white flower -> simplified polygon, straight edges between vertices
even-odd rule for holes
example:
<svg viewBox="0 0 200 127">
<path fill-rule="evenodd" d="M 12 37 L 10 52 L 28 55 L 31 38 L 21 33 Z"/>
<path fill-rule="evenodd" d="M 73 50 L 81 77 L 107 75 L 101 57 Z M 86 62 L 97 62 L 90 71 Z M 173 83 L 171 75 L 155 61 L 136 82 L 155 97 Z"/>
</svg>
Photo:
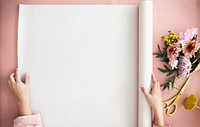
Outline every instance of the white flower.
<svg viewBox="0 0 200 127">
<path fill-rule="evenodd" d="M 172 68 L 172 69 L 177 68 L 178 62 L 178 60 L 176 59 L 170 59 L 169 63 Z"/>
</svg>

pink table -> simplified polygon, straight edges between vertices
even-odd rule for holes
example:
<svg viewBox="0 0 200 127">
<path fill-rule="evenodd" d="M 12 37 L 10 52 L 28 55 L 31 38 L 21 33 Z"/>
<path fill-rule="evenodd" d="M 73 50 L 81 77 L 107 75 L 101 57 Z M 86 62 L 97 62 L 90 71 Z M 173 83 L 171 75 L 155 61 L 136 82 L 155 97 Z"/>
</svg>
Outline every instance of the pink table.
<svg viewBox="0 0 200 127">
<path fill-rule="evenodd" d="M 140 0 L 77 0 L 0 0 L 0 127 L 12 127 L 13 119 L 17 117 L 18 113 L 17 104 L 15 99 L 9 91 L 7 87 L 7 80 L 9 75 L 17 66 L 17 34 L 18 12 L 18 4 L 138 4 Z M 161 36 L 167 33 L 168 30 L 172 30 L 175 32 L 183 31 L 191 27 L 198 27 L 200 30 L 200 14 L 199 16 L 200 8 L 200 0 L 154 0 L 154 43 L 153 47 L 155 52 L 157 52 L 157 44 L 162 43 Z M 193 75 L 191 80 L 179 103 L 177 112 L 174 116 L 170 117 L 165 115 L 165 122 L 170 125 L 174 127 L 200 127 L 200 110 L 195 109 L 191 112 L 185 110 L 183 106 L 183 102 L 186 97 L 191 94 L 196 94 L 199 99 L 200 97 L 200 70 Z M 163 62 L 160 62 L 160 59 L 153 58 L 154 65 L 153 70 L 157 76 L 158 80 L 163 83 L 165 79 L 163 74 L 157 70 L 157 66 L 162 67 Z M 175 94 L 175 92 L 167 90 L 163 92 L 163 99 L 167 99 Z"/>
</svg>

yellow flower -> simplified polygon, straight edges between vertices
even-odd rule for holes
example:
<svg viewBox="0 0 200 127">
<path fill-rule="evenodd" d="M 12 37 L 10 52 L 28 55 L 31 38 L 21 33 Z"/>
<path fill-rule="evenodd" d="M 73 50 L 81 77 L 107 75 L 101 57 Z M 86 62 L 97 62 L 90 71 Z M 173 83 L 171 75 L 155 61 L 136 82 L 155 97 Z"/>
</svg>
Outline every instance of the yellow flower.
<svg viewBox="0 0 200 127">
<path fill-rule="evenodd" d="M 176 39 L 180 39 L 180 36 L 178 34 L 174 33 L 174 38 Z"/>
<path fill-rule="evenodd" d="M 171 45 L 171 41 L 169 40 L 168 36 L 164 36 L 162 37 L 164 42 L 168 45 Z"/>
<path fill-rule="evenodd" d="M 178 42 L 179 36 L 178 34 L 174 33 L 173 33 L 170 31 L 168 31 L 168 36 L 162 36 L 163 40 L 167 45 L 171 45 L 176 42 Z"/>
<path fill-rule="evenodd" d="M 172 40 L 176 40 L 179 39 L 179 35 L 175 33 L 171 33 L 170 31 L 169 36 Z"/>
<path fill-rule="evenodd" d="M 190 110 L 191 112 L 196 106 L 197 108 L 198 98 L 194 95 L 193 94 L 191 95 L 187 98 L 186 99 L 184 102 L 184 107 L 186 110 Z"/>
</svg>

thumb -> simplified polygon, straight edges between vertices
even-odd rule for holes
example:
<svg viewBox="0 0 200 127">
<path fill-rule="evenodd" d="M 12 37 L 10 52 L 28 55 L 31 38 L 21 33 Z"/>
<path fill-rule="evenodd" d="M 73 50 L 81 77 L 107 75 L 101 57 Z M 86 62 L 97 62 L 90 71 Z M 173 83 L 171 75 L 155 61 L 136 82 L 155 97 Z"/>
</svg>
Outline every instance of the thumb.
<svg viewBox="0 0 200 127">
<path fill-rule="evenodd" d="M 28 84 L 29 86 L 30 80 L 28 73 L 26 73 L 25 76 L 25 84 Z"/>
</svg>

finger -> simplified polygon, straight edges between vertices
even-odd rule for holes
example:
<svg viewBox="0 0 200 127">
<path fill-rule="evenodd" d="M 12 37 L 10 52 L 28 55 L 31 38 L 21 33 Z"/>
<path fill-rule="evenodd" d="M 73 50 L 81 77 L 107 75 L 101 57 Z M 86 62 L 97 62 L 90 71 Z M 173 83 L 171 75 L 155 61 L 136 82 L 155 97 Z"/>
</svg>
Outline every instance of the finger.
<svg viewBox="0 0 200 127">
<path fill-rule="evenodd" d="M 11 85 L 12 85 L 9 79 L 8 81 L 8 85 L 9 89 L 11 89 Z"/>
<path fill-rule="evenodd" d="M 25 84 L 28 84 L 29 86 L 30 80 L 28 73 L 26 73 L 25 76 Z"/>
<path fill-rule="evenodd" d="M 154 73 L 152 73 L 151 79 L 152 77 L 152 82 L 155 83 L 157 82 L 157 80 Z"/>
<path fill-rule="evenodd" d="M 21 82 L 21 80 L 19 74 L 18 68 L 16 68 L 15 77 L 17 82 Z"/>
<path fill-rule="evenodd" d="M 16 83 L 14 76 L 16 74 L 12 73 L 9 77 L 9 80 L 11 84 L 12 85 Z"/>
<path fill-rule="evenodd" d="M 152 91 L 156 90 L 157 88 L 157 80 L 154 73 L 152 75 Z"/>
<path fill-rule="evenodd" d="M 10 80 L 8 78 L 8 84 L 10 87 L 11 83 Z"/>
<path fill-rule="evenodd" d="M 147 93 L 147 91 L 142 84 L 140 87 L 142 91 L 146 98 L 149 98 L 150 95 L 148 91 Z"/>
<path fill-rule="evenodd" d="M 9 81 L 11 80 L 8 80 L 8 87 L 11 92 L 13 92 L 12 85 L 13 84 Z"/>
<path fill-rule="evenodd" d="M 10 90 L 12 86 L 12 83 L 9 81 L 11 80 L 8 80 L 8 86 Z"/>
</svg>

